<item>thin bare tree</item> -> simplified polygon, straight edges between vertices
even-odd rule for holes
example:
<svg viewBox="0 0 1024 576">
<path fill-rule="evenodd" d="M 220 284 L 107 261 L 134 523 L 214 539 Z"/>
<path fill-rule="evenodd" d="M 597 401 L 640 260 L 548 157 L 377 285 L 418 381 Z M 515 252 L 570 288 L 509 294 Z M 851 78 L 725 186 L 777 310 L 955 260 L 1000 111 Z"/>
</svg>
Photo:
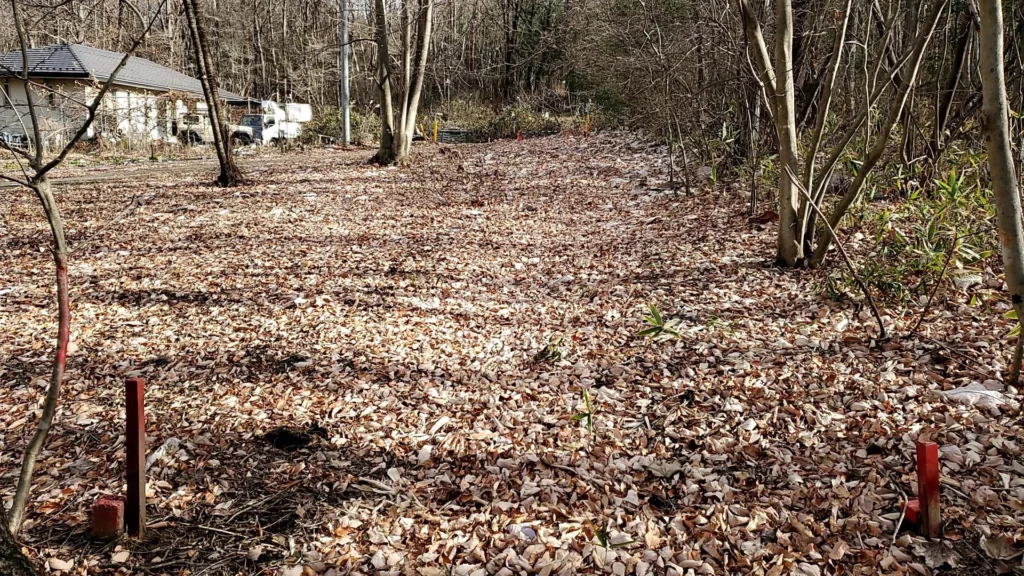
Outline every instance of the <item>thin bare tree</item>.
<svg viewBox="0 0 1024 576">
<path fill-rule="evenodd" d="M 816 155 L 824 137 L 823 132 L 834 95 L 833 87 L 842 62 L 843 48 L 851 11 L 849 2 L 838 19 L 832 55 L 828 65 L 809 150 L 801 179 L 809 195 L 802 200 L 791 179 L 791 175 L 799 175 L 799 156 L 796 114 L 793 105 L 795 94 L 792 75 L 793 11 L 791 0 L 776 0 L 775 62 L 773 66 L 755 13 L 747 0 L 738 0 L 743 27 L 752 51 L 757 81 L 762 84 L 779 140 L 781 171 L 779 189 L 779 225 L 777 237 L 777 262 L 785 267 L 819 266 L 828 252 L 840 222 L 859 195 L 873 169 L 881 158 L 895 126 L 903 115 L 910 94 L 916 82 L 923 58 L 936 26 L 949 0 L 935 0 L 921 27 L 914 18 L 912 28 L 904 31 L 913 41 L 906 44 L 912 49 L 902 57 L 893 56 L 890 49 L 895 14 L 883 28 L 882 41 L 875 65 L 875 76 L 884 63 L 889 63 L 889 81 L 876 83 L 866 96 L 859 113 L 845 128 L 825 161 L 819 167 Z M 890 100 L 888 111 L 870 149 L 861 162 L 856 178 L 833 209 L 819 241 L 815 243 L 816 211 L 809 208 L 808 202 L 820 206 L 833 170 L 851 141 L 871 115 L 872 108 L 889 86 L 895 84 L 896 92 Z M 816 182 L 815 172 L 821 175 Z"/>
<path fill-rule="evenodd" d="M 1021 217 L 1021 206 L 1010 138 L 1007 97 L 1003 59 L 1003 20 L 1001 2 L 997 0 L 979 0 L 978 6 L 981 23 L 979 55 L 983 95 L 982 112 L 992 189 L 996 207 L 997 224 L 1006 281 L 1019 323 L 1024 317 L 1024 228 Z M 1021 344 L 1024 340 L 1024 334 L 1019 334 L 1017 346 L 1007 380 L 1014 384 L 1018 383 L 1021 367 Z"/>
<path fill-rule="evenodd" d="M 205 17 L 201 6 L 198 0 L 183 0 L 184 11 L 189 28 L 196 67 L 199 73 L 213 134 L 213 138 L 220 169 L 217 184 L 226 187 L 232 187 L 244 182 L 244 178 L 235 161 L 227 118 L 216 77 L 216 68 L 210 50 L 206 32 Z"/>
<path fill-rule="evenodd" d="M 17 535 L 23 521 L 30 496 L 32 480 L 37 460 L 50 430 L 57 407 L 67 359 L 71 319 L 68 274 L 68 244 L 65 236 L 64 223 L 49 177 L 50 172 L 61 164 L 76 144 L 85 136 L 106 96 L 118 75 L 144 40 L 158 17 L 153 17 L 141 33 L 136 37 L 111 74 L 88 103 L 78 102 L 85 110 L 84 118 L 75 132 L 53 156 L 47 157 L 44 135 L 32 93 L 52 90 L 32 80 L 29 55 L 30 43 L 23 19 L 19 0 L 11 0 L 13 24 L 17 32 L 22 59 L 20 77 L 26 89 L 25 105 L 30 123 L 31 137 L 27 148 L 4 145 L 18 163 L 22 176 L 0 175 L 0 178 L 17 184 L 34 193 L 41 205 L 51 232 L 51 255 L 55 264 L 58 317 L 58 328 L 51 374 L 36 430 L 24 451 L 18 483 L 5 525 L 12 535 Z"/>
<path fill-rule="evenodd" d="M 415 19 L 411 13 L 411 0 L 402 0 L 401 56 L 402 60 L 401 90 L 396 114 L 393 87 L 396 78 L 389 48 L 388 19 L 384 0 L 376 0 L 374 8 L 375 34 L 378 52 L 378 81 L 381 97 L 381 135 L 379 149 L 373 160 L 381 164 L 401 163 L 409 157 L 416 127 L 416 122 L 426 71 L 432 24 L 433 0 L 418 0 Z M 416 25 L 415 40 L 412 30 L 414 20 Z"/>
</svg>

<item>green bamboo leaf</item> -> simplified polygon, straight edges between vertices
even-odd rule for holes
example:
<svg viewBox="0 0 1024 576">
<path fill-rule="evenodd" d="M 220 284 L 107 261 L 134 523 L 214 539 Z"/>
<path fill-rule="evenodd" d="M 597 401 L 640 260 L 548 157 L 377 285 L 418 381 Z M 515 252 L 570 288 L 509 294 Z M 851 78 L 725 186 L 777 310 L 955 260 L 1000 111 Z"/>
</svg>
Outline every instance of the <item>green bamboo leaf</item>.
<svg viewBox="0 0 1024 576">
<path fill-rule="evenodd" d="M 652 317 L 657 325 L 661 325 L 663 322 L 660 312 L 657 307 L 652 304 L 649 308 Z"/>
</svg>

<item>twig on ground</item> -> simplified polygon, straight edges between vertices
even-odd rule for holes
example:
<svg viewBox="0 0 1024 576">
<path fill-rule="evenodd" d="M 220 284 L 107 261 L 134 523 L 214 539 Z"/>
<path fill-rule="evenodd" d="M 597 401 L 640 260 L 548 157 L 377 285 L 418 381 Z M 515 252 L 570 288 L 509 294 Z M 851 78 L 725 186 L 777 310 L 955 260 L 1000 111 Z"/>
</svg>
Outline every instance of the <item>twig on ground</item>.
<svg viewBox="0 0 1024 576">
<path fill-rule="evenodd" d="M 980 364 L 980 361 L 958 350 L 954 349 L 939 341 L 929 337 L 923 337 L 927 340 L 951 353 L 960 355 L 974 363 Z M 987 379 L 997 379 L 992 375 L 978 370 L 962 360 L 955 358 L 949 358 L 965 369 Z"/>
<path fill-rule="evenodd" d="M 156 195 L 144 196 L 140 194 L 133 197 L 129 203 L 120 213 L 109 219 L 107 223 L 98 229 L 89 237 L 77 243 L 70 251 L 72 254 L 76 254 L 96 241 L 99 237 L 101 233 L 117 224 L 123 223 L 128 218 L 134 215 L 137 209 L 149 203 Z"/>
<path fill-rule="evenodd" d="M 894 546 L 906 515 L 906 508 L 910 501 L 906 493 L 898 482 L 893 481 L 890 475 L 886 472 L 885 476 L 889 481 L 899 492 L 904 503 L 901 509 L 900 517 L 895 526 L 892 539 L 892 543 Z"/>
<path fill-rule="evenodd" d="M 815 212 L 823 221 L 828 228 L 832 236 L 835 240 L 835 244 L 848 267 L 855 281 L 862 291 L 875 318 L 879 327 L 880 332 L 879 337 L 882 340 L 886 340 L 888 336 L 878 309 L 868 289 L 854 268 L 853 264 L 836 232 L 829 223 L 827 218 L 810 196 L 799 180 L 793 172 L 791 167 L 787 165 L 786 170 L 791 181 L 798 189 Z"/>
</svg>

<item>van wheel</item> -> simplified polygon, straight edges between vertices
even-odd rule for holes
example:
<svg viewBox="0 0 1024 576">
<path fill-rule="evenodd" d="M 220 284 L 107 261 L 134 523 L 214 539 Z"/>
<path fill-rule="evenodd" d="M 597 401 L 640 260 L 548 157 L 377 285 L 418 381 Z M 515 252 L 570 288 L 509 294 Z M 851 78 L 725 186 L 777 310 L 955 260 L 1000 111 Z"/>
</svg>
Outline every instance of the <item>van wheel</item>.
<svg viewBox="0 0 1024 576">
<path fill-rule="evenodd" d="M 279 147 L 281 144 L 281 140 L 277 138 L 273 138 L 270 142 L 270 145 L 274 147 Z"/>
</svg>

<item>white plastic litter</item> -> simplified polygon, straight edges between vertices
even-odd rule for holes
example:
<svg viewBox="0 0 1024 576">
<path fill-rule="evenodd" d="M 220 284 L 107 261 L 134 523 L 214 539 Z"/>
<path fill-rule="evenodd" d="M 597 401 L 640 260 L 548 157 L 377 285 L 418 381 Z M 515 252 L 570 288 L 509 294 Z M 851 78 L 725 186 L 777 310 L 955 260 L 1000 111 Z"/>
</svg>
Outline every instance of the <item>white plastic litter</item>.
<svg viewBox="0 0 1024 576">
<path fill-rule="evenodd" d="M 1006 397 L 1001 392 L 987 389 L 983 384 L 977 383 L 972 383 L 962 387 L 941 393 L 948 399 L 966 405 L 987 408 L 997 408 L 1007 403 Z"/>
</svg>

